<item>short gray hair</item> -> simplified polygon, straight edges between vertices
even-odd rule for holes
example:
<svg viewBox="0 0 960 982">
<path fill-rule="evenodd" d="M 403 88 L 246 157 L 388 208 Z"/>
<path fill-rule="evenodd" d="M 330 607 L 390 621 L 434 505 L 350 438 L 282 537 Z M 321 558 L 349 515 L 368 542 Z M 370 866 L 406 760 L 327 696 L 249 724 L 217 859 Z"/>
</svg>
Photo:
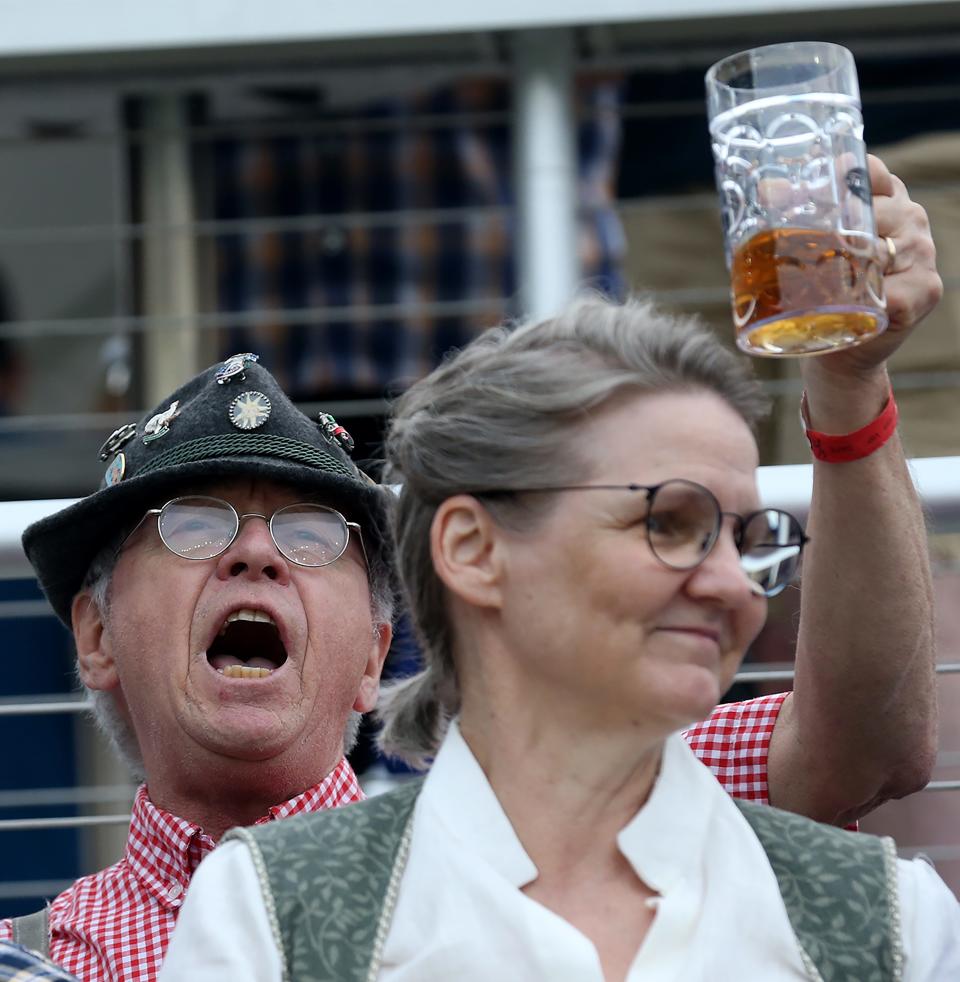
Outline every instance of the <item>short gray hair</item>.
<svg viewBox="0 0 960 982">
<path fill-rule="evenodd" d="M 379 741 L 384 752 L 421 768 L 436 753 L 450 718 L 459 710 L 460 698 L 453 655 L 454 629 L 447 612 L 444 587 L 432 568 L 429 532 L 438 506 L 450 497 L 463 492 L 578 483 L 587 465 L 571 435 L 598 409 L 621 392 L 706 391 L 720 395 L 754 430 L 768 404 L 745 359 L 738 358 L 693 318 L 668 315 L 638 298 L 618 305 L 594 295 L 582 296 L 551 320 L 490 329 L 413 386 L 396 402 L 386 441 L 387 479 L 403 485 L 393 517 L 398 569 L 423 658 L 423 668 L 413 676 L 385 688 L 377 712 L 384 725 Z M 551 506 L 506 499 L 484 502 L 497 520 L 506 523 L 523 507 L 528 521 Z"/>
<path fill-rule="evenodd" d="M 136 735 L 128 720 L 123 717 L 111 692 L 88 688 L 82 681 L 77 663 L 76 676 L 79 687 L 85 690 L 95 722 L 136 781 L 146 781 L 145 767 Z M 87 571 L 83 586 L 105 622 L 110 615 L 112 574 L 118 557 L 118 547 L 126 538 L 128 531 L 116 537 L 97 554 Z M 371 597 L 371 614 L 377 632 L 379 624 L 392 623 L 395 593 L 392 569 L 378 557 L 371 562 L 368 574 Z M 363 715 L 351 710 L 344 731 L 344 753 L 349 754 L 356 744 Z"/>
<path fill-rule="evenodd" d="M 129 723 L 122 715 L 111 692 L 89 688 L 80 677 L 78 661 L 76 668 L 76 677 L 80 686 L 85 690 L 95 722 L 136 781 L 143 782 L 146 776 L 143 760 L 135 733 Z M 116 544 L 112 542 L 109 546 L 103 548 L 94 559 L 86 574 L 83 587 L 100 612 L 101 618 L 105 623 L 109 615 L 111 579 L 117 558 Z"/>
</svg>

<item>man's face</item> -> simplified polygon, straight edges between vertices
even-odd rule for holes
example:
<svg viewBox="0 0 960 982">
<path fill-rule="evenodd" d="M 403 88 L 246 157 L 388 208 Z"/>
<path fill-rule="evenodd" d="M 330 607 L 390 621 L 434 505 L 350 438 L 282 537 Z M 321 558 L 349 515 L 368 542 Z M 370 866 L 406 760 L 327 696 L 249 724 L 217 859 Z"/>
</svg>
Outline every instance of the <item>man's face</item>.
<svg viewBox="0 0 960 982">
<path fill-rule="evenodd" d="M 300 567 L 286 559 L 274 544 L 265 520 L 247 517 L 227 551 L 212 559 L 191 562 L 168 551 L 159 537 L 156 517 L 149 516 L 120 552 L 111 583 L 110 602 L 93 660 L 82 655 L 93 647 L 77 631 L 82 673 L 89 687 L 112 690 L 133 724 L 151 783 L 156 772 L 171 768 L 216 766 L 218 761 L 274 761 L 307 771 L 311 784 L 323 777 L 341 756 L 343 731 L 351 710 L 368 711 L 375 704 L 381 665 L 391 638 L 389 625 L 374 625 L 366 568 L 355 531 L 343 556 L 323 568 Z M 254 480 L 228 482 L 205 488 L 202 493 L 228 501 L 239 512 L 271 516 L 276 509 L 304 499 L 304 494 L 276 484 Z"/>
</svg>

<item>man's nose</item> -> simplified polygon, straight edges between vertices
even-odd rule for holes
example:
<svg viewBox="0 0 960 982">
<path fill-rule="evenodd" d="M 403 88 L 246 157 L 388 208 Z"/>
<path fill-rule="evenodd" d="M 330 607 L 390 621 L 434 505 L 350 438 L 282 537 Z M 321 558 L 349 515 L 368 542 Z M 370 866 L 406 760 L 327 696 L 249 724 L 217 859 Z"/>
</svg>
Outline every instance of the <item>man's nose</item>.
<svg viewBox="0 0 960 982">
<path fill-rule="evenodd" d="M 217 575 L 225 580 L 231 577 L 245 577 L 251 580 L 265 578 L 284 584 L 289 583 L 290 571 L 288 562 L 278 549 L 270 532 L 266 517 L 258 514 L 248 514 L 240 517 L 240 527 L 234 540 L 223 554 L 218 558 Z"/>
</svg>

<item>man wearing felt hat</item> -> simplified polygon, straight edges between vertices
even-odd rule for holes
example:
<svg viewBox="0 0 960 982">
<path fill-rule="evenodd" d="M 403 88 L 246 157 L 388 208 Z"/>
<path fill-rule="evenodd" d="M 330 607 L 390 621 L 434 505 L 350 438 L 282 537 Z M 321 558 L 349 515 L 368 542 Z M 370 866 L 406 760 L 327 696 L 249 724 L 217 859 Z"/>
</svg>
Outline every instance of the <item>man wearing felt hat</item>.
<svg viewBox="0 0 960 982">
<path fill-rule="evenodd" d="M 155 976 L 191 873 L 227 828 L 358 800 L 362 793 L 344 753 L 360 714 L 374 707 L 382 663 L 391 640 L 392 587 L 385 521 L 391 493 L 365 476 L 350 459 L 351 437 L 328 414 L 312 421 L 293 405 L 253 354 L 241 354 L 203 372 L 174 392 L 140 422 L 120 428 L 104 443 L 105 477 L 98 491 L 27 529 L 23 543 L 47 597 L 76 640 L 79 675 L 93 700 L 96 715 L 138 777 L 147 781 L 136 795 L 126 855 L 115 867 L 79 881 L 49 908 L 50 955 L 83 979 L 141 979 Z M 48 930 L 40 923 L 37 937 L 22 938 L 40 948 Z"/>
</svg>

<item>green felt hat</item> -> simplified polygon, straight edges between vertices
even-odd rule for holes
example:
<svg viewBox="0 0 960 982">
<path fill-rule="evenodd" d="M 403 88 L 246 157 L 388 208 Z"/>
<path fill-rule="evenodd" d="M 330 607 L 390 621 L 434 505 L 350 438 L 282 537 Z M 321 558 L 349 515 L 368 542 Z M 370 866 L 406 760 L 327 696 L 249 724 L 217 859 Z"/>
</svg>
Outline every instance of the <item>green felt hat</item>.
<svg viewBox="0 0 960 982">
<path fill-rule="evenodd" d="M 136 423 L 115 430 L 99 450 L 107 466 L 99 489 L 72 505 L 29 526 L 23 534 L 23 547 L 56 614 L 69 626 L 72 599 L 80 589 L 92 561 L 105 546 L 119 542 L 149 509 L 201 483 L 236 477 L 249 477 L 289 484 L 335 508 L 360 525 L 370 564 L 390 563 L 387 515 L 393 495 L 360 471 L 348 455 L 353 443 L 344 429 L 325 413 L 312 421 L 290 401 L 271 374 L 257 362 L 256 354 L 237 355 L 196 375 Z"/>
</svg>

